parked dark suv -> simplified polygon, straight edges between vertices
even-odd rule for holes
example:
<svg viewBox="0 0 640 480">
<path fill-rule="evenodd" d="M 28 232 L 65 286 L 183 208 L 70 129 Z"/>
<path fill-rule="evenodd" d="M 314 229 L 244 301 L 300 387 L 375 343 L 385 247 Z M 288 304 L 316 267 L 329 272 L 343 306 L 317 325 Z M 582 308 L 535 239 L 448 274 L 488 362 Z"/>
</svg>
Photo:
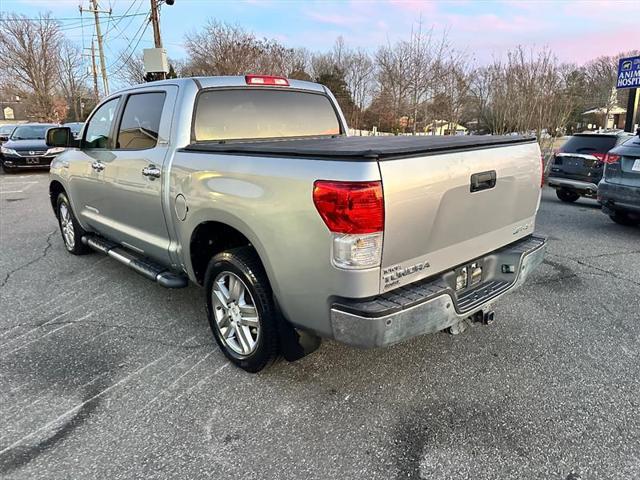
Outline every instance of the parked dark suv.
<svg viewBox="0 0 640 480">
<path fill-rule="evenodd" d="M 605 166 L 604 176 L 599 185 L 598 200 L 602 205 L 604 213 L 609 215 L 614 222 L 624 225 L 640 225 L 640 128 L 636 135 L 608 153 L 609 162 Z"/>
<path fill-rule="evenodd" d="M 608 162 L 607 152 L 630 137 L 631 133 L 621 132 L 619 133 L 588 133 L 576 134 L 569 138 L 559 151 L 554 154 L 554 159 L 548 181 L 549 186 L 555 188 L 558 198 L 565 202 L 574 202 L 582 196 L 596 198 L 598 188 L 597 186 L 602 177 L 604 164 Z"/>
</svg>

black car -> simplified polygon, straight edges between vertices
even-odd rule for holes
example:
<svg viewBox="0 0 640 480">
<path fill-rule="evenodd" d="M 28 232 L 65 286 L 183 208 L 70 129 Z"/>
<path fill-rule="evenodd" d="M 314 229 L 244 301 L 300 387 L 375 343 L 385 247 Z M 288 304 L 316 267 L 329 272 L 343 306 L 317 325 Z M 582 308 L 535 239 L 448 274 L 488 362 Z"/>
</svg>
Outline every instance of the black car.
<svg viewBox="0 0 640 480">
<path fill-rule="evenodd" d="M 607 152 L 630 137 L 631 133 L 621 132 L 619 133 L 584 133 L 571 136 L 559 151 L 555 153 L 548 181 L 549 186 L 555 188 L 558 198 L 565 202 L 574 202 L 582 196 L 596 198 L 598 187 L 598 183 L 602 178 L 604 166 L 608 161 Z"/>
<path fill-rule="evenodd" d="M 609 161 L 605 166 L 604 177 L 599 184 L 598 199 L 602 206 L 602 211 L 609 216 L 614 222 L 624 225 L 640 225 L 640 128 L 636 135 L 608 153 Z"/>
<path fill-rule="evenodd" d="M 48 148 L 45 141 L 46 133 L 49 128 L 58 126 L 54 124 L 24 124 L 16 127 L 11 134 L 8 141 L 0 147 L 2 158 L 2 166 L 6 172 L 10 172 L 20 168 L 49 168 L 50 164 L 54 157 L 63 151 L 63 148 Z"/>
</svg>

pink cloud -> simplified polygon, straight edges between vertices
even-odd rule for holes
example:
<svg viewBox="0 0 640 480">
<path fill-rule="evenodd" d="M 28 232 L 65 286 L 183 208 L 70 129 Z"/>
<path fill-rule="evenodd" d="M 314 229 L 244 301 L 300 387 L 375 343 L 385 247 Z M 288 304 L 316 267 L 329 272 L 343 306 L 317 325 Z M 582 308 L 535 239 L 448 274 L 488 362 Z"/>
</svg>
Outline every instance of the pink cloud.
<svg viewBox="0 0 640 480">
<path fill-rule="evenodd" d="M 637 27 L 627 27 L 622 29 L 618 29 L 614 31 L 592 31 L 579 35 L 561 36 L 549 43 L 550 48 L 557 54 L 559 58 L 565 61 L 581 64 L 586 62 L 599 56 L 608 55 L 614 55 L 621 52 L 632 50 L 634 46 L 629 44 L 628 39 L 633 38 L 637 38 L 638 32 Z"/>
</svg>

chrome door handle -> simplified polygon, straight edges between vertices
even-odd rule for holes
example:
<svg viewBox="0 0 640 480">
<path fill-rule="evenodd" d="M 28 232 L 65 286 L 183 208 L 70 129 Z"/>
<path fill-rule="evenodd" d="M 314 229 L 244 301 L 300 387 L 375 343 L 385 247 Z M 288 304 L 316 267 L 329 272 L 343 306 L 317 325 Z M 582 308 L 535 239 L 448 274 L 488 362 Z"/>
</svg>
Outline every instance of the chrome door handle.
<svg viewBox="0 0 640 480">
<path fill-rule="evenodd" d="M 102 163 L 98 161 L 94 161 L 91 165 L 91 166 L 95 171 L 100 172 L 104 170 L 105 169 L 105 165 Z"/>
<path fill-rule="evenodd" d="M 145 167 L 141 170 L 143 175 L 152 178 L 150 179 L 159 178 L 161 174 L 161 173 L 160 169 L 154 165 L 150 165 L 150 166 Z"/>
</svg>

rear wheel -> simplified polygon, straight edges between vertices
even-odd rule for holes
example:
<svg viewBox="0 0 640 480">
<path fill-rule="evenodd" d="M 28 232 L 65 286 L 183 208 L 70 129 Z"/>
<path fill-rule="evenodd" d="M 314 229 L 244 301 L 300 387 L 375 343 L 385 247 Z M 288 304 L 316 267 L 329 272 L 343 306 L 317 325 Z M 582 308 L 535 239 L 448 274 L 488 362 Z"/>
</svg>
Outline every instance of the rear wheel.
<svg viewBox="0 0 640 480">
<path fill-rule="evenodd" d="M 65 247 L 69 253 L 76 255 L 82 255 L 91 252 L 90 248 L 82 243 L 81 239 L 86 233 L 79 224 L 71 208 L 70 203 L 67 197 L 64 193 L 59 193 L 57 201 L 57 213 L 60 229 Z"/>
<path fill-rule="evenodd" d="M 207 311 L 210 325 L 216 341 L 227 358 L 237 366 L 249 372 L 255 373 L 263 369 L 275 359 L 278 352 L 278 344 L 276 314 L 271 288 L 263 268 L 255 251 L 249 247 L 241 247 L 217 254 L 210 260 L 205 277 L 205 286 L 207 294 Z"/>
<path fill-rule="evenodd" d="M 628 214 L 624 212 L 617 211 L 610 215 L 611 220 L 618 224 L 626 226 L 634 226 L 640 224 L 640 220 L 632 217 Z"/>
<path fill-rule="evenodd" d="M 563 189 L 559 189 L 555 191 L 558 198 L 559 199 L 564 202 L 572 203 L 576 201 L 580 198 L 580 195 L 576 192 L 571 190 Z"/>
</svg>

